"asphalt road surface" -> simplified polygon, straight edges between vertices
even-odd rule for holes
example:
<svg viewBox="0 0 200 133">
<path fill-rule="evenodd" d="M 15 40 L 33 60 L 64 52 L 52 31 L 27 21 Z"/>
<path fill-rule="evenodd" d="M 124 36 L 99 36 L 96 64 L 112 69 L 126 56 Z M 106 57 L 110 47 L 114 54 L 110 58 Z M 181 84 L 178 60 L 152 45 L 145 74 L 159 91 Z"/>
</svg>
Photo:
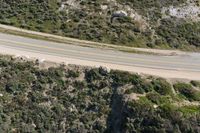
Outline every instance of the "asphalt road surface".
<svg viewBox="0 0 200 133">
<path fill-rule="evenodd" d="M 189 53 L 186 55 L 169 56 L 147 55 L 128 53 L 126 53 L 114 50 L 99 49 L 95 48 L 83 47 L 75 45 L 64 44 L 33 39 L 0 33 L 0 53 L 5 54 L 17 55 L 24 56 L 32 57 L 46 60 L 58 62 L 63 62 L 71 64 L 77 64 L 91 66 L 104 66 L 113 69 L 127 70 L 128 71 L 149 74 L 170 78 L 180 78 L 189 79 L 200 80 L 200 53 Z"/>
</svg>

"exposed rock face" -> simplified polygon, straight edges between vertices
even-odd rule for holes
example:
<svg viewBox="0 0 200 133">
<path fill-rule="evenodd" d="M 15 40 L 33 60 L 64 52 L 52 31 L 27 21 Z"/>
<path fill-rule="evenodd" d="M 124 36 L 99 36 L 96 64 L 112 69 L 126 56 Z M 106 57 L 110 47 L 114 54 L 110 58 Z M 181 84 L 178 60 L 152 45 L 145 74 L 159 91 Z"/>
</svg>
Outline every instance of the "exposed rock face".
<svg viewBox="0 0 200 133">
<path fill-rule="evenodd" d="M 127 12 L 122 10 L 118 11 L 117 11 L 112 14 L 112 17 L 123 17 L 128 16 Z"/>
<path fill-rule="evenodd" d="M 59 3 L 61 3 L 60 6 L 59 11 L 66 11 L 68 14 L 69 10 L 70 9 L 80 9 L 81 8 L 80 5 L 80 1 L 74 0 L 65 0 L 61 2 Z"/>
<path fill-rule="evenodd" d="M 172 6 L 168 7 L 164 7 L 162 10 L 163 18 L 165 18 L 174 17 L 183 19 L 187 20 L 196 21 L 200 21 L 200 6 L 199 6 L 193 1 L 188 1 L 188 2 L 177 7 Z"/>
</svg>

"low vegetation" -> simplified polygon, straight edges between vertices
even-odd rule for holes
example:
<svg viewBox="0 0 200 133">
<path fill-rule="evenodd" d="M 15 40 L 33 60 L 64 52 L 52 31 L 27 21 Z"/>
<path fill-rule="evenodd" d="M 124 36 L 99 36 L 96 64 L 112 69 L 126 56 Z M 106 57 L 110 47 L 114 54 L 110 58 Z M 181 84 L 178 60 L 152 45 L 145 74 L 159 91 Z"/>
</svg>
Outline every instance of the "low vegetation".
<svg viewBox="0 0 200 133">
<path fill-rule="evenodd" d="M 192 80 L 191 83 L 194 87 L 199 87 L 200 89 L 200 82 L 198 81 Z"/>
<path fill-rule="evenodd" d="M 54 67 L 45 62 L 41 64 L 37 61 L 29 61 L 19 58 L 13 58 L 9 56 L 0 56 L 0 132 L 49 132 L 76 132 L 80 133 L 87 132 L 94 132 L 98 133 L 105 132 L 161 132 L 165 133 L 178 132 L 191 132 L 196 133 L 200 132 L 199 125 L 200 117 L 199 94 L 199 88 L 188 84 L 178 82 L 173 85 L 164 79 L 139 75 L 120 71 L 113 70 L 109 71 L 104 68 L 93 68 L 69 65 L 70 66 L 61 65 Z"/>
<path fill-rule="evenodd" d="M 178 83 L 174 85 L 175 90 L 178 91 L 178 92 L 189 100 L 200 101 L 200 91 L 193 88 L 192 85 L 184 83 Z"/>
<path fill-rule="evenodd" d="M 54 34 L 64 36 L 106 43 L 110 43 L 120 45 L 155 48 L 168 48 L 190 50 L 200 50 L 200 39 L 199 35 L 200 31 L 200 23 L 197 17 L 192 17 L 196 20 L 189 20 L 185 18 L 181 18 L 174 16 L 164 17 L 163 8 L 175 7 L 175 8 L 185 4 L 188 0 L 136 0 L 116 0 L 112 1 L 104 0 L 86 0 L 82 1 L 76 0 L 47 0 L 43 1 L 39 0 L 11 0 L 0 0 L 0 23 L 15 26 L 22 28 Z M 200 8 L 198 2 L 191 1 L 196 7 L 200 13 Z"/>
</svg>

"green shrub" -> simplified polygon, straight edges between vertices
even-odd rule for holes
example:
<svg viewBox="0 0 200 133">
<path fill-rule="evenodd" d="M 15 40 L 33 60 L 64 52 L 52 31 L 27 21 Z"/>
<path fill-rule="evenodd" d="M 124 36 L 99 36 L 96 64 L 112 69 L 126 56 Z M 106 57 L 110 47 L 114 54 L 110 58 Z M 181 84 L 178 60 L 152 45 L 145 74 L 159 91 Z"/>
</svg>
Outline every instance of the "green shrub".
<svg viewBox="0 0 200 133">
<path fill-rule="evenodd" d="M 70 78 L 76 78 L 80 76 L 80 73 L 77 71 L 72 70 L 68 70 L 66 76 L 68 78 L 72 77 Z"/>
<path fill-rule="evenodd" d="M 150 101 L 158 105 L 163 104 L 169 104 L 171 102 L 171 98 L 168 96 L 162 96 L 158 93 L 155 93 L 151 92 L 153 93 L 148 93 L 146 96 Z"/>
<path fill-rule="evenodd" d="M 127 89 L 125 92 L 126 94 L 137 93 L 142 94 L 153 91 L 153 87 L 151 83 L 147 81 L 145 80 L 147 79 L 141 79 L 141 81 L 140 82 L 132 83 L 133 87 L 131 89 Z"/>
<path fill-rule="evenodd" d="M 191 83 L 193 86 L 198 87 L 200 88 L 200 81 L 196 81 L 192 80 Z"/>
<path fill-rule="evenodd" d="M 92 69 L 87 71 L 86 70 L 85 77 L 88 82 L 93 82 L 93 81 L 102 79 L 102 75 L 99 73 L 99 69 L 98 68 L 94 68 L 96 69 Z"/>
<path fill-rule="evenodd" d="M 162 95 L 172 95 L 173 94 L 171 84 L 166 81 L 165 79 L 159 78 L 158 79 L 154 79 L 152 82 L 153 87 L 155 91 Z"/>
<path fill-rule="evenodd" d="M 126 84 L 131 83 L 132 78 L 133 74 L 132 76 L 130 73 L 122 71 L 115 70 L 111 70 L 110 74 L 113 81 L 114 85 L 121 86 Z"/>
<path fill-rule="evenodd" d="M 190 84 L 182 83 L 178 83 L 174 84 L 174 86 L 175 90 L 187 98 L 188 100 L 193 101 L 200 101 L 200 92 L 194 89 Z"/>
<path fill-rule="evenodd" d="M 198 113 L 200 113 L 200 107 L 198 106 L 183 106 L 185 107 L 180 107 L 178 110 L 184 114 L 186 116 L 190 115 L 194 115 Z"/>
</svg>

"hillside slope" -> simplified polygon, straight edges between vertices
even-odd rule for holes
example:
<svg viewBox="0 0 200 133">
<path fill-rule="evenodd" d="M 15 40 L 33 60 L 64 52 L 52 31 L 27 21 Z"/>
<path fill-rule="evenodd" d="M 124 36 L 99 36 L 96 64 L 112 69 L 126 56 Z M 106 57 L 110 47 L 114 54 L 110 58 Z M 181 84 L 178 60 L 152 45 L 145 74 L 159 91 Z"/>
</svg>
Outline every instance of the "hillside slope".
<svg viewBox="0 0 200 133">
<path fill-rule="evenodd" d="M 155 48 L 169 48 L 191 50 L 196 50 L 200 49 L 200 11 L 199 0 L 80 0 L 48 0 L 44 1 L 38 0 L 14 0 L 10 1 L 6 0 L 0 0 L 0 23 L 11 25 L 32 30 L 40 31 L 65 36 L 76 38 L 120 45 Z"/>
<path fill-rule="evenodd" d="M 170 82 L 164 79 L 150 76 L 145 76 L 114 70 L 108 71 L 103 68 L 93 68 L 69 65 L 68 66 L 45 62 L 42 63 L 37 60 L 33 62 L 22 58 L 15 58 L 8 56 L 0 56 L 0 132 L 27 133 L 45 132 L 52 133 L 56 132 L 61 133 L 71 132 L 80 133 L 101 133 L 105 132 L 110 133 L 130 133 L 134 132 L 139 133 L 171 133 L 175 132 L 180 133 L 200 133 L 200 82 L 196 81 L 191 81 L 191 83 Z"/>
</svg>

